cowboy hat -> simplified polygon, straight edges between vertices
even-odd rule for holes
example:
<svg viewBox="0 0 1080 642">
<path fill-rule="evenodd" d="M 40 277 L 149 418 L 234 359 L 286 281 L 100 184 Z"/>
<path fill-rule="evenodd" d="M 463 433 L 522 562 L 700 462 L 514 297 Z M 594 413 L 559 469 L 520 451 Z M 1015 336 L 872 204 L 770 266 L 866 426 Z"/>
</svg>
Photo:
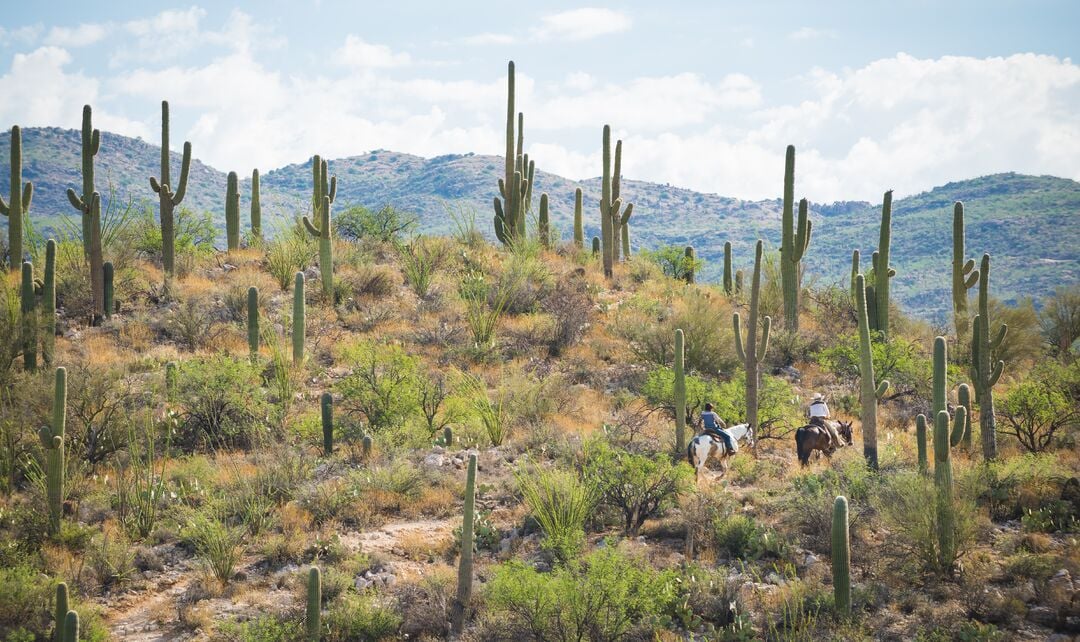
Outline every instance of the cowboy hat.
<svg viewBox="0 0 1080 642">
<path fill-rule="evenodd" d="M 821 393 L 814 393 L 814 394 L 812 398 L 813 401 L 824 400 L 824 395 Z"/>
</svg>

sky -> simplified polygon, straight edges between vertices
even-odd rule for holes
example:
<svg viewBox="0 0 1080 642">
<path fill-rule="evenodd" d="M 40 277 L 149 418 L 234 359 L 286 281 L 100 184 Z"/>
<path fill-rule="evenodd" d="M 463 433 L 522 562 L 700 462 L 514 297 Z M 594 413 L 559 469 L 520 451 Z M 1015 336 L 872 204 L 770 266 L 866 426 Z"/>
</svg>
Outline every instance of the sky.
<svg viewBox="0 0 1080 642">
<path fill-rule="evenodd" d="M 507 60 L 516 61 L 518 108 L 524 112 L 526 149 L 541 169 L 576 180 L 599 175 L 602 125 L 624 140 L 623 176 L 751 200 L 780 197 L 786 144 L 797 146 L 796 193 L 813 201 L 862 200 L 877 202 L 888 188 L 903 197 L 955 180 L 1006 171 L 1080 178 L 1080 30 L 1080 3 L 1064 0 L 753 2 L 529 2 L 287 2 L 280 0 L 229 3 L 99 2 L 9 2 L 0 16 L 0 125 L 79 127 L 83 103 L 93 104 L 96 128 L 160 143 L 160 100 L 170 100 L 173 149 L 190 139 L 196 157 L 222 171 L 246 172 L 304 162 L 315 152 L 331 159 L 385 149 L 428 157 L 453 153 L 500 154 L 504 147 Z"/>
</svg>

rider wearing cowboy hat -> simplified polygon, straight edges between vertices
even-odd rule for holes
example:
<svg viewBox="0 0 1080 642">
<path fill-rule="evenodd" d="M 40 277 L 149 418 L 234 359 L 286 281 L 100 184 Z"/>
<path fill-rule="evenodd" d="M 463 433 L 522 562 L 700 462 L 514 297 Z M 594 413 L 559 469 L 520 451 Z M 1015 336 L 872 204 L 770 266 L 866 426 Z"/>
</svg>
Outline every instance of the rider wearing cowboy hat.
<svg viewBox="0 0 1080 642">
<path fill-rule="evenodd" d="M 809 406 L 808 413 L 810 424 L 818 426 L 826 430 L 837 447 L 841 447 L 845 445 L 844 441 L 840 436 L 833 425 L 828 420 L 830 416 L 830 412 L 824 397 L 821 393 L 815 393 Z"/>
<path fill-rule="evenodd" d="M 716 412 L 713 411 L 713 407 L 711 403 L 706 403 L 702 412 L 701 417 L 705 433 L 711 436 L 715 439 L 721 440 L 726 446 L 728 451 L 734 453 L 739 449 L 736 440 L 725 430 L 726 425 Z"/>
</svg>

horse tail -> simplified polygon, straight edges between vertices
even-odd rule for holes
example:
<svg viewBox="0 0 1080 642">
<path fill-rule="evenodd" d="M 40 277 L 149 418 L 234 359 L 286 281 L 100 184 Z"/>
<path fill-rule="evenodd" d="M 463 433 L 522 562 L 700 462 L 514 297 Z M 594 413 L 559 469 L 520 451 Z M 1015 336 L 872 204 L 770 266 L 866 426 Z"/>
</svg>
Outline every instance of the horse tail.
<svg viewBox="0 0 1080 642">
<path fill-rule="evenodd" d="M 809 453 L 806 442 L 809 434 L 803 428 L 799 428 L 795 434 L 797 449 L 797 456 L 801 465 L 806 466 L 809 462 Z"/>
<path fill-rule="evenodd" d="M 687 447 L 687 460 L 689 464 L 693 467 L 695 467 L 694 454 L 694 439 L 691 439 Z"/>
</svg>

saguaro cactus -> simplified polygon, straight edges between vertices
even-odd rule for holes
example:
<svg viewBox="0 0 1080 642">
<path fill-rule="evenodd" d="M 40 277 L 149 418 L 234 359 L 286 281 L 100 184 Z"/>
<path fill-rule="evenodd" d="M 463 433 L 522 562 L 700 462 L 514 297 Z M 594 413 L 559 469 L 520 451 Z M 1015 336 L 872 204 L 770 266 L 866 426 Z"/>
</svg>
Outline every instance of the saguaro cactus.
<svg viewBox="0 0 1080 642">
<path fill-rule="evenodd" d="M 114 269 L 112 262 L 105 262 L 102 267 L 103 281 L 103 312 L 106 319 L 111 318 L 115 308 Z"/>
<path fill-rule="evenodd" d="M 947 410 L 936 413 L 934 435 L 935 464 L 934 469 L 937 496 L 936 525 L 938 544 L 938 561 L 939 567 L 943 572 L 950 573 L 957 551 L 953 498 L 949 427 L 950 420 Z M 960 430 L 967 411 L 962 407 L 958 407 L 954 421 L 960 424 Z M 956 432 L 956 426 L 952 432 Z"/>
<path fill-rule="evenodd" d="M 97 325 L 105 315 L 104 290 L 104 262 L 102 244 L 100 219 L 101 215 L 101 200 L 99 192 L 93 192 L 91 196 L 90 217 L 90 239 L 89 264 L 92 301 L 92 324 Z"/>
<path fill-rule="evenodd" d="M 329 193 L 320 192 L 320 201 L 313 213 L 313 217 L 318 217 L 319 223 L 318 227 L 305 215 L 303 222 L 305 227 L 311 235 L 318 239 L 319 249 L 319 265 L 323 292 L 332 300 L 333 290 L 333 253 L 332 238 L 333 234 L 330 207 L 334 200 L 333 196 L 336 189 L 336 177 L 332 177 L 330 184 Z M 322 161 L 321 179 L 324 189 L 326 186 L 326 162 Z"/>
<path fill-rule="evenodd" d="M 723 289 L 728 296 L 734 295 L 734 287 L 732 263 L 732 245 L 730 241 L 726 241 L 724 245 L 723 283 Z"/>
<path fill-rule="evenodd" d="M 23 351 L 23 365 L 25 370 L 32 372 L 37 369 L 37 356 L 38 328 L 39 324 L 32 262 L 26 261 L 22 263 L 20 300 L 21 316 L 21 339 Z"/>
<path fill-rule="evenodd" d="M 975 259 L 965 259 L 965 235 L 964 206 L 962 202 L 958 201 L 954 203 L 953 222 L 952 288 L 954 314 L 954 326 L 958 337 L 968 330 L 969 323 L 967 313 L 968 290 L 975 286 L 979 279 L 979 271 L 974 269 L 975 265 Z"/>
<path fill-rule="evenodd" d="M 966 416 L 963 434 L 961 438 L 961 443 L 964 449 L 970 451 L 972 444 L 972 431 L 971 426 L 973 418 L 971 392 L 970 387 L 965 383 L 958 387 L 958 404 L 966 409 Z"/>
<path fill-rule="evenodd" d="M 861 273 L 860 266 L 860 251 L 856 248 L 852 253 L 852 257 L 850 277 L 850 290 L 852 301 L 854 302 L 856 298 L 856 277 Z"/>
<path fill-rule="evenodd" d="M 916 434 L 918 465 L 918 469 L 921 474 L 926 474 L 928 470 L 927 435 L 927 421 L 925 415 L 919 414 L 916 418 Z"/>
<path fill-rule="evenodd" d="M 686 446 L 686 437 L 685 433 L 686 423 L 686 387 L 684 367 L 684 333 L 682 329 L 675 329 L 674 359 L 674 382 L 673 386 L 675 410 L 676 444 L 676 453 L 682 453 Z"/>
<path fill-rule="evenodd" d="M 763 252 L 763 242 L 758 239 L 755 249 L 754 269 L 751 286 L 751 294 L 745 343 L 742 334 L 740 312 L 733 313 L 733 324 L 737 357 L 743 362 L 746 373 L 746 422 L 754 429 L 758 428 L 757 414 L 758 408 L 757 397 L 759 381 L 759 365 L 767 351 L 771 325 L 771 317 L 764 316 L 760 345 L 757 340 L 762 256 Z"/>
<path fill-rule="evenodd" d="M 333 451 L 333 395 L 329 392 L 324 392 L 321 396 L 321 417 L 323 437 L 323 443 L 324 455 L 328 457 L 332 455 Z"/>
<path fill-rule="evenodd" d="M 250 286 L 247 295 L 247 331 L 250 356 L 253 358 L 258 355 L 260 339 L 259 307 L 258 303 L 259 297 L 259 289 L 255 286 Z"/>
<path fill-rule="evenodd" d="M 42 290 L 42 309 L 41 314 L 44 322 L 43 327 L 44 333 L 42 345 L 42 357 L 45 364 L 51 366 L 53 362 L 56 330 L 56 296 L 55 279 L 56 243 L 54 239 L 49 239 L 46 244 L 46 254 L 44 276 Z"/>
<path fill-rule="evenodd" d="M 321 635 L 321 603 L 322 599 L 321 574 L 319 567 L 312 566 L 309 570 L 307 585 L 306 624 L 307 641 L 312 642 L 319 642 Z"/>
<path fill-rule="evenodd" d="M 252 239 L 262 239 L 261 228 L 261 209 L 260 186 L 260 177 L 258 169 L 253 169 L 252 173 L 251 186 L 250 223 Z"/>
<path fill-rule="evenodd" d="M 186 191 L 191 159 L 191 142 L 184 142 L 181 171 L 178 186 L 171 184 L 170 167 L 169 132 L 169 107 L 167 101 L 162 101 L 162 119 L 161 170 L 160 180 L 150 176 L 151 187 L 159 196 L 160 221 L 162 237 L 162 248 L 163 266 L 166 274 L 171 276 L 174 272 L 175 262 L 174 208 L 182 202 Z"/>
<path fill-rule="evenodd" d="M 894 269 L 890 267 L 891 225 L 892 189 L 884 193 L 878 250 L 873 254 L 873 265 L 875 278 L 874 291 L 876 299 L 876 320 L 871 327 L 876 330 L 888 335 L 889 331 L 889 286 L 890 280 L 896 273 Z"/>
<path fill-rule="evenodd" d="M 451 426 L 448 425 L 443 428 L 443 441 L 446 448 L 452 448 L 454 441 L 454 435 L 453 430 Z"/>
<path fill-rule="evenodd" d="M 985 460 L 995 459 L 997 455 L 996 430 L 993 390 L 1003 371 L 1004 363 L 1001 359 L 992 364 L 992 353 L 999 348 L 1007 333 L 1007 324 L 1001 324 L 992 339 L 989 331 L 988 288 L 990 265 L 990 254 L 984 254 L 980 266 L 978 313 L 973 322 L 972 359 L 972 377 L 975 390 L 975 396 L 980 412 L 980 429 Z"/>
<path fill-rule="evenodd" d="M 456 595 L 451 610 L 451 625 L 453 633 L 459 634 L 463 632 L 466 610 L 471 599 L 473 566 L 473 540 L 475 485 L 477 462 L 477 454 L 471 454 L 469 458 L 464 501 L 464 509 L 458 579 Z"/>
<path fill-rule="evenodd" d="M 695 284 L 696 257 L 694 248 L 691 246 L 686 246 L 684 249 L 685 267 L 685 279 L 688 284 Z"/>
<path fill-rule="evenodd" d="M 834 501 L 831 541 L 832 572 L 834 591 L 834 602 L 838 612 L 845 615 L 850 613 L 851 607 L 850 556 L 850 544 L 848 518 L 848 504 L 846 498 L 839 495 Z"/>
<path fill-rule="evenodd" d="M 600 205 L 604 274 L 610 278 L 613 274 L 613 264 L 619 260 L 619 245 L 621 237 L 621 227 L 627 224 L 632 213 L 633 205 L 629 203 L 624 210 L 621 198 L 619 197 L 621 164 L 621 140 L 616 142 L 614 165 L 614 173 L 612 172 L 611 137 L 610 126 L 605 125 L 603 129 L 602 146 L 602 196 Z"/>
<path fill-rule="evenodd" d="M 225 208 L 226 230 L 227 249 L 231 252 L 239 249 L 239 239 L 240 235 L 239 230 L 240 225 L 239 218 L 239 200 L 238 177 L 236 172 L 229 172 L 227 179 L 227 188 L 225 200 Z"/>
<path fill-rule="evenodd" d="M 933 415 L 936 419 L 938 412 L 947 411 L 947 402 L 946 397 L 948 385 L 947 380 L 947 340 L 940 336 L 935 338 L 933 349 L 932 407 Z M 955 423 L 954 432 L 949 436 L 948 443 L 950 447 L 956 447 L 962 439 L 966 424 L 966 420 L 962 419 Z M 962 417 L 966 417 L 966 409 Z M 958 412 L 957 417 L 962 416 Z"/>
<path fill-rule="evenodd" d="M 23 184 L 22 173 L 21 130 L 17 125 L 11 128 L 10 145 L 10 201 L 6 203 L 0 195 L 0 213 L 8 218 L 8 226 L 9 240 L 8 245 L 10 270 L 15 271 L 19 269 L 23 258 L 23 225 L 32 201 L 33 189 L 33 184 L 29 181 Z"/>
<path fill-rule="evenodd" d="M 579 186 L 575 191 L 574 220 L 573 224 L 574 238 L 574 243 L 579 249 L 583 249 L 584 245 L 583 212 L 583 192 Z"/>
<path fill-rule="evenodd" d="M 879 398 L 883 396 L 889 385 L 887 379 L 876 384 L 873 364 L 869 322 L 866 302 L 867 298 L 864 275 L 857 274 L 855 288 L 860 344 L 860 370 L 861 386 L 860 390 L 861 412 L 861 421 L 863 430 L 864 456 L 869 467 L 874 470 L 878 468 L 877 445 L 877 405 Z"/>
<path fill-rule="evenodd" d="M 85 257 L 89 258 L 92 227 L 90 203 L 91 195 L 95 192 L 94 179 L 94 159 L 100 148 L 100 132 L 92 127 L 92 110 L 90 105 L 85 105 L 83 109 L 81 137 L 82 171 L 82 192 L 81 197 L 71 187 L 67 191 L 67 196 L 73 207 L 80 212 L 82 224 L 82 237 Z"/>
<path fill-rule="evenodd" d="M 66 368 L 58 367 L 55 372 L 54 397 L 52 407 L 52 425 L 41 428 L 38 433 L 46 456 L 46 485 L 49 520 L 48 531 L 51 536 L 59 533 L 62 511 L 65 465 L 66 387 Z"/>
<path fill-rule="evenodd" d="M 63 638 L 64 642 L 78 642 L 80 634 L 80 623 L 78 613 L 73 610 L 69 610 L 66 615 L 64 621 L 64 634 Z"/>
<path fill-rule="evenodd" d="M 632 215 L 633 209 L 633 203 L 628 203 L 620 216 L 617 210 L 613 212 L 613 257 L 616 262 L 620 260 L 629 260 L 630 255 L 628 221 Z M 612 201 L 621 201 L 621 171 L 622 141 L 618 139 L 616 143 L 612 183 Z M 620 239 L 622 244 L 622 253 L 620 258 Z"/>
<path fill-rule="evenodd" d="M 799 203 L 798 222 L 796 227 L 794 212 L 794 184 L 795 150 L 794 145 L 789 145 L 786 150 L 783 194 L 781 256 L 781 275 L 785 316 L 785 325 L 789 330 L 797 331 L 802 268 L 801 261 L 808 246 L 812 231 L 812 224 L 808 217 L 808 202 L 803 198 Z"/>
<path fill-rule="evenodd" d="M 293 357 L 294 364 L 298 366 L 303 363 L 304 355 L 306 304 L 305 299 L 305 280 L 303 272 L 298 271 L 295 276 L 293 299 L 292 337 Z"/>
<path fill-rule="evenodd" d="M 592 255 L 597 258 L 601 253 L 601 242 L 599 237 L 592 237 Z"/>
<path fill-rule="evenodd" d="M 551 249 L 551 235 L 548 205 L 548 197 L 547 193 L 542 193 L 539 202 L 538 225 L 538 239 L 541 245 L 547 249 Z"/>
<path fill-rule="evenodd" d="M 365 434 L 362 439 L 361 448 L 362 458 L 366 461 L 370 459 L 373 447 L 373 440 L 370 434 Z"/>
<path fill-rule="evenodd" d="M 69 610 L 69 603 L 68 588 L 65 582 L 59 582 L 56 587 L 56 597 L 54 607 L 54 619 L 55 623 L 53 639 L 54 642 L 62 642 L 66 616 Z"/>
<path fill-rule="evenodd" d="M 530 206 L 532 182 L 534 177 L 535 165 L 523 151 L 523 113 L 517 113 L 516 150 L 515 145 L 515 83 L 514 64 L 511 60 L 508 64 L 508 83 L 505 150 L 504 158 L 505 168 L 504 176 L 498 180 L 499 194 L 494 200 L 494 227 L 497 238 L 505 245 L 512 245 L 516 240 L 525 236 L 525 215 Z"/>
</svg>

